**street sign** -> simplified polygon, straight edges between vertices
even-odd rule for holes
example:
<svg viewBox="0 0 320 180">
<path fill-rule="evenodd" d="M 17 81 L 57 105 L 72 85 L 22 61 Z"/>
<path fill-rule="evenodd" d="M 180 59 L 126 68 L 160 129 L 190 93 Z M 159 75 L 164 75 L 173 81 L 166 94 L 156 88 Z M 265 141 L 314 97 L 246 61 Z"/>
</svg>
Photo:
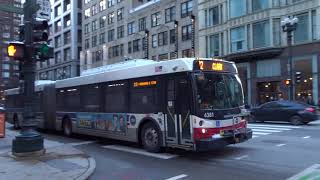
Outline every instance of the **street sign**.
<svg viewBox="0 0 320 180">
<path fill-rule="evenodd" d="M 37 12 L 37 13 L 36 17 L 42 19 L 50 20 L 51 16 L 51 7 L 50 0 L 37 0 L 37 4 L 41 7 L 40 8 Z"/>
</svg>

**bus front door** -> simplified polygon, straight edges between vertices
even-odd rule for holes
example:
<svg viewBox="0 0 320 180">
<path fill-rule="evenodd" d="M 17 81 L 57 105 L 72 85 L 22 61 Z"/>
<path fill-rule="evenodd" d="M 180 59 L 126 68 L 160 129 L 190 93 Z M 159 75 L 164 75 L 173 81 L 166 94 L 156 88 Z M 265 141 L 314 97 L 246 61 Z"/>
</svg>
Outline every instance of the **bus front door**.
<svg viewBox="0 0 320 180">
<path fill-rule="evenodd" d="M 190 119 L 191 95 L 191 86 L 188 78 L 181 77 L 177 78 L 171 79 L 167 81 L 167 102 L 166 125 L 166 140 L 167 144 L 175 145 L 179 145 L 192 146 L 193 144 L 191 134 L 191 123 Z"/>
</svg>

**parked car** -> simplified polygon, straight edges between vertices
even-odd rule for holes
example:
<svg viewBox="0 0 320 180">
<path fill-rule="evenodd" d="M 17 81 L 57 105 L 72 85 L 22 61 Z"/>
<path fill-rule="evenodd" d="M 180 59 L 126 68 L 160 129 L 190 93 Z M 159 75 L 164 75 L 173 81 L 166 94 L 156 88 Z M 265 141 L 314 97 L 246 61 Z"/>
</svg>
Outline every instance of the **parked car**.
<svg viewBox="0 0 320 180">
<path fill-rule="evenodd" d="M 254 108 L 251 109 L 250 116 L 250 120 L 253 121 L 286 121 L 291 123 L 294 125 L 308 124 L 310 122 L 318 119 L 316 108 L 310 105 L 299 102 L 291 101 L 279 100 L 281 101 L 274 101 L 263 104 L 258 107 Z"/>
</svg>

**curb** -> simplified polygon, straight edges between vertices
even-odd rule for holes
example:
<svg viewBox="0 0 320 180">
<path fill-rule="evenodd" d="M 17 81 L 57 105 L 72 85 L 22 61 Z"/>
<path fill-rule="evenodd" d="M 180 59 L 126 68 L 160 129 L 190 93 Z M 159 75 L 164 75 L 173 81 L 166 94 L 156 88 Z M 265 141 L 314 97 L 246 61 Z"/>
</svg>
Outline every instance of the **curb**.
<svg viewBox="0 0 320 180">
<path fill-rule="evenodd" d="M 85 172 L 81 175 L 78 177 L 74 179 L 76 180 L 86 180 L 92 175 L 95 170 L 96 166 L 96 162 L 94 158 L 90 157 L 88 159 L 89 163 L 89 167 L 86 172 Z"/>
</svg>

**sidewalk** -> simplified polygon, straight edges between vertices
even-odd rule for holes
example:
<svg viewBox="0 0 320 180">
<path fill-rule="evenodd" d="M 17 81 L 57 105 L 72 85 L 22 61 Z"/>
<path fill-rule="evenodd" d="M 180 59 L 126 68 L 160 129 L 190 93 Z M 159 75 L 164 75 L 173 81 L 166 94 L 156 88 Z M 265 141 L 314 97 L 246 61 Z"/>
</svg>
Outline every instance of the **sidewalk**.
<svg viewBox="0 0 320 180">
<path fill-rule="evenodd" d="M 6 137 L 0 139 L 0 180 L 24 180 L 28 179 L 37 180 L 42 180 L 46 179 L 55 180 L 85 180 L 93 173 L 96 166 L 95 160 L 86 154 L 70 145 L 63 144 L 57 143 L 50 143 L 50 145 L 45 142 L 46 154 L 40 157 L 24 158 L 18 158 L 11 155 L 11 148 L 12 140 L 17 134 L 17 132 L 10 130 L 6 129 Z"/>
</svg>

